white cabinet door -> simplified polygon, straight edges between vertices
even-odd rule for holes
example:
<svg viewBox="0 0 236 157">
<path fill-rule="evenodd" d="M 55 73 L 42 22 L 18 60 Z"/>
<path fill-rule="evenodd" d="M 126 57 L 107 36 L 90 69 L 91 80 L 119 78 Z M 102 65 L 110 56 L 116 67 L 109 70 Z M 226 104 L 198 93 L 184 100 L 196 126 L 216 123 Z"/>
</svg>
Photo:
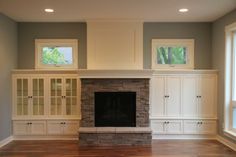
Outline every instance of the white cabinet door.
<svg viewBox="0 0 236 157">
<path fill-rule="evenodd" d="M 199 126 L 198 130 L 200 134 L 216 134 L 216 121 L 201 121 L 199 125 Z"/>
<path fill-rule="evenodd" d="M 194 120 L 184 120 L 184 134 L 198 134 L 199 133 L 198 130 L 198 121 Z"/>
<path fill-rule="evenodd" d="M 79 122 L 77 121 L 65 121 L 63 130 L 63 134 L 68 135 L 74 135 L 78 134 L 79 124 Z"/>
<path fill-rule="evenodd" d="M 182 100 L 183 116 L 186 117 L 196 117 L 198 115 L 198 111 L 197 90 L 197 83 L 198 77 L 194 76 L 184 76 L 182 80 L 182 96 L 181 94 Z"/>
<path fill-rule="evenodd" d="M 175 117 L 180 116 L 181 112 L 181 100 L 180 102 L 181 95 L 180 97 L 181 91 L 181 78 L 178 76 L 168 76 L 170 77 L 166 77 L 166 96 L 165 94 L 166 100 L 166 116 Z"/>
<path fill-rule="evenodd" d="M 46 133 L 46 121 L 31 121 L 30 123 L 30 127 L 31 131 L 30 129 L 31 133 L 29 134 L 34 135 L 45 135 Z"/>
<path fill-rule="evenodd" d="M 151 116 L 155 117 L 160 116 L 164 116 L 165 114 L 165 83 L 165 77 L 161 77 L 157 76 L 158 77 L 153 77 L 151 80 L 151 90 L 152 88 L 151 95 L 152 93 L 151 100 Z"/>
<path fill-rule="evenodd" d="M 216 134 L 216 121 L 214 120 L 184 120 L 184 134 Z"/>
<path fill-rule="evenodd" d="M 165 120 L 152 120 L 151 123 L 152 133 L 155 134 L 165 134 L 166 133 L 165 126 Z"/>
<path fill-rule="evenodd" d="M 63 122 L 62 121 L 58 121 L 54 120 L 56 121 L 47 121 L 47 134 L 52 135 L 59 135 L 63 134 Z"/>
<path fill-rule="evenodd" d="M 29 135 L 30 131 L 30 126 L 28 125 L 30 125 L 28 121 L 14 121 L 13 124 L 13 134 L 16 135 Z"/>
<path fill-rule="evenodd" d="M 201 76 L 199 80 L 200 83 L 199 88 L 199 97 L 200 95 L 199 102 L 199 116 L 204 118 L 208 118 L 213 117 L 213 119 L 216 115 L 216 104 L 215 100 L 216 96 L 216 77 L 211 75 L 209 76 Z"/>
<path fill-rule="evenodd" d="M 165 126 L 166 124 L 166 134 L 181 134 L 183 133 L 182 120 L 167 120 Z"/>
</svg>

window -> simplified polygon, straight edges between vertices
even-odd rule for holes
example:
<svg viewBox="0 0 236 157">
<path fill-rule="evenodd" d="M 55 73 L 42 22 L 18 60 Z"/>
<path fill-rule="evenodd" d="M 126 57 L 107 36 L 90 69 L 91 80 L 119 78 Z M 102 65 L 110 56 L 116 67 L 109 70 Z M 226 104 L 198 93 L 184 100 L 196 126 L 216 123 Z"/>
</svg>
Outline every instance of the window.
<svg viewBox="0 0 236 157">
<path fill-rule="evenodd" d="M 36 59 L 36 69 L 77 69 L 78 67 L 77 60 L 78 60 L 77 56 L 78 52 L 78 41 L 75 39 L 36 39 L 35 41 L 36 55 L 35 53 Z"/>
<path fill-rule="evenodd" d="M 225 46 L 226 44 L 225 61 L 225 113 L 224 122 L 225 120 L 224 126 L 224 130 L 226 134 L 226 135 L 230 135 L 231 137 L 236 138 L 236 23 L 235 23 L 228 26 L 227 25 L 225 29 L 226 35 L 226 41 Z"/>
<path fill-rule="evenodd" d="M 153 39 L 152 42 L 152 68 L 155 69 L 159 69 L 166 68 L 170 69 L 174 68 L 189 69 L 193 69 L 194 59 L 194 40 L 192 39 Z"/>
</svg>

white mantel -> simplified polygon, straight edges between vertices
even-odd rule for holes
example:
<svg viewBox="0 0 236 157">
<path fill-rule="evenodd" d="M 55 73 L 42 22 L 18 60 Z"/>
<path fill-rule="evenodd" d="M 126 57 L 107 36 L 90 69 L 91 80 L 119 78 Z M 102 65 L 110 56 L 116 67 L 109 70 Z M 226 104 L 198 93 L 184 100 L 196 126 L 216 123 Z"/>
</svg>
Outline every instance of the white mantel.
<svg viewBox="0 0 236 157">
<path fill-rule="evenodd" d="M 153 71 L 154 70 L 78 70 L 78 74 L 80 78 L 151 78 Z"/>
</svg>

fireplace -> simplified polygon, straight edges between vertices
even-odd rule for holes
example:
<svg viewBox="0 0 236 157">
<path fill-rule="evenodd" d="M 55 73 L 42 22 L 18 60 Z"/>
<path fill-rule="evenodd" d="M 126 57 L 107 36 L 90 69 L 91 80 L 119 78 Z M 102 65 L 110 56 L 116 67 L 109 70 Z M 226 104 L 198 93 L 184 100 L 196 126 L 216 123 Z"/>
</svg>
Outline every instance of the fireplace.
<svg viewBox="0 0 236 157">
<path fill-rule="evenodd" d="M 135 127 L 136 125 L 136 92 L 95 92 L 95 127 Z"/>
<path fill-rule="evenodd" d="M 151 144 L 151 131 L 149 123 L 149 78 L 81 78 L 81 113 L 82 115 L 80 123 L 79 134 L 79 141 L 80 145 L 142 145 Z"/>
</svg>

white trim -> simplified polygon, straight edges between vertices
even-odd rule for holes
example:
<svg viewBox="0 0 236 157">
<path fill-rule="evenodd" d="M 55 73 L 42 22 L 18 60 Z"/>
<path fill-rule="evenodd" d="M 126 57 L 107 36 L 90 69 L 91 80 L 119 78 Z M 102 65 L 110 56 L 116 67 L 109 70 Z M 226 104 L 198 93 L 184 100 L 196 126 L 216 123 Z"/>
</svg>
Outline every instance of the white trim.
<svg viewBox="0 0 236 157">
<path fill-rule="evenodd" d="M 0 142 L 0 148 L 9 143 L 12 141 L 13 141 L 13 136 L 10 136 L 6 138 L 1 141 Z"/>
<path fill-rule="evenodd" d="M 187 139 L 185 140 L 193 139 L 197 139 L 195 140 L 200 139 L 215 139 L 213 140 L 217 139 L 216 136 L 217 135 L 181 135 L 183 134 L 179 135 L 167 135 L 153 134 L 152 137 L 152 139 L 173 139 L 171 140 L 178 139 Z"/>
<path fill-rule="evenodd" d="M 230 141 L 219 135 L 217 135 L 217 140 L 221 143 L 234 150 L 235 152 L 236 150 L 236 144 Z"/>
<path fill-rule="evenodd" d="M 72 136 L 45 136 L 41 135 L 43 136 L 14 136 L 13 139 L 16 140 L 79 140 L 79 139 L 78 135 Z"/>
<path fill-rule="evenodd" d="M 152 39 L 152 69 L 194 69 L 194 39 Z M 187 50 L 186 57 L 186 64 L 173 64 L 175 65 L 169 64 L 158 64 L 157 62 L 157 58 L 156 47 L 158 47 L 159 46 L 169 46 L 167 47 L 176 46 L 181 46 L 186 47 L 188 51 Z"/>
<path fill-rule="evenodd" d="M 49 70 L 53 69 L 55 70 L 72 69 L 78 69 L 78 40 L 76 39 L 35 39 L 35 69 L 42 69 Z M 45 46 L 67 46 L 72 47 L 72 64 L 70 65 L 46 65 L 41 63 L 42 57 L 42 47 L 44 47 Z"/>
</svg>

